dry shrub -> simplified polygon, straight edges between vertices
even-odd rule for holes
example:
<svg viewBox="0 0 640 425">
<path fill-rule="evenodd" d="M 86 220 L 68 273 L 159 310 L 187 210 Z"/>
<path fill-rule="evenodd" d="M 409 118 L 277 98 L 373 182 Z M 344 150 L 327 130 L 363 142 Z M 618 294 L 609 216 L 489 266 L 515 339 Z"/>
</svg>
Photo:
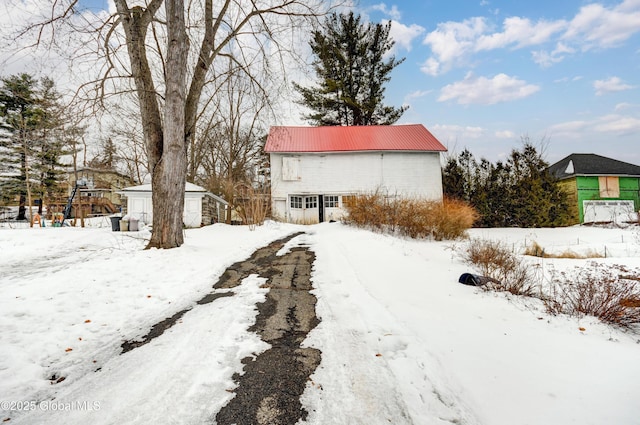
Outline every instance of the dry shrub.
<svg viewBox="0 0 640 425">
<path fill-rule="evenodd" d="M 550 284 L 543 294 L 539 277 L 533 274 L 532 269 L 527 267 L 519 257 L 499 242 L 487 240 L 472 240 L 462 252 L 463 260 L 468 264 L 473 265 L 480 273 L 489 278 L 483 286 L 485 290 L 505 291 L 518 295 L 533 296 L 541 299 L 550 314 L 567 314 L 573 316 L 592 315 L 607 323 L 627 327 L 640 324 L 640 270 L 632 271 L 620 265 L 605 265 L 592 262 L 586 267 L 580 268 L 576 267 L 575 271 L 552 273 Z"/>
<path fill-rule="evenodd" d="M 525 255 L 539 257 L 544 257 L 546 253 L 545 254 L 544 248 L 539 245 L 536 241 L 532 241 L 530 245 L 526 246 L 523 254 Z"/>
<path fill-rule="evenodd" d="M 269 209 L 270 201 L 268 192 L 258 190 L 249 185 L 241 184 L 236 186 L 235 207 L 244 224 L 248 225 L 251 230 L 254 230 L 256 226 L 263 224 L 269 213 Z"/>
<path fill-rule="evenodd" d="M 443 203 L 437 203 L 434 212 L 433 218 L 435 222 L 435 237 L 437 240 L 448 239 L 456 239 L 462 237 L 465 233 L 467 229 L 471 228 L 474 223 L 479 217 L 475 209 L 463 201 L 451 198 L 444 198 Z"/>
<path fill-rule="evenodd" d="M 421 199 L 393 198 L 386 197 L 377 193 L 356 196 L 345 205 L 349 216 L 344 221 L 357 226 L 395 233 L 413 238 L 426 238 L 430 237 L 436 240 L 456 239 L 464 236 L 467 229 L 471 227 L 478 216 L 474 209 L 463 201 L 446 199 L 441 202 Z"/>
<path fill-rule="evenodd" d="M 498 241 L 484 240 L 471 240 L 462 252 L 463 261 L 476 267 L 481 274 L 491 279 L 482 287 L 487 290 L 504 291 L 517 295 L 534 296 L 538 294 L 538 280 L 529 267 L 525 265 L 519 257 Z"/>
<path fill-rule="evenodd" d="M 589 250 L 584 254 L 579 254 L 569 249 L 566 250 L 558 254 L 556 254 L 545 252 L 544 248 L 540 246 L 537 242 L 533 241 L 530 245 L 526 247 L 523 254 L 526 255 L 545 258 L 577 259 L 600 258 L 604 257 L 603 255 L 594 250 Z"/>
<path fill-rule="evenodd" d="M 633 275 L 624 266 L 616 265 L 609 266 L 596 263 L 592 263 L 587 267 L 576 269 L 576 273 L 557 273 L 552 276 L 552 288 L 549 294 L 543 300 L 548 312 L 552 314 L 558 314 L 562 313 L 575 316 L 590 315 L 597 317 L 604 322 L 627 327 L 640 323 L 640 298 L 639 271 L 635 271 Z"/>
<path fill-rule="evenodd" d="M 387 222 L 385 209 L 386 201 L 383 196 L 377 193 L 356 196 L 352 197 L 349 202 L 345 204 L 348 214 L 348 222 L 360 227 L 366 227 L 370 226 L 377 229 L 381 228 L 383 224 Z"/>
</svg>

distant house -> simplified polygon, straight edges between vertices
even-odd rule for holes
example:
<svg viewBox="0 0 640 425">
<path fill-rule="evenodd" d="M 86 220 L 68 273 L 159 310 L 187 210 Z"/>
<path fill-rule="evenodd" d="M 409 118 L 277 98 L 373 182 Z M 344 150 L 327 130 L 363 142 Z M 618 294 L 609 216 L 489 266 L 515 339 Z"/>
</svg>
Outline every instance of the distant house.
<svg viewBox="0 0 640 425">
<path fill-rule="evenodd" d="M 123 202 L 119 190 L 135 183 L 131 178 L 114 170 L 97 168 L 84 167 L 66 172 L 67 187 L 66 192 L 63 196 L 52 197 L 47 199 L 47 210 L 48 218 L 52 218 L 52 214 L 64 211 L 72 194 L 73 196 L 70 212 L 70 217 L 88 217 L 106 215 L 120 212 Z"/>
<path fill-rule="evenodd" d="M 192 183 L 187 182 L 185 186 L 185 195 L 183 220 L 186 227 L 198 227 L 224 221 L 225 213 L 228 203 L 223 199 L 209 192 L 205 189 Z M 139 220 L 144 223 L 148 224 L 152 223 L 153 217 L 152 190 L 151 184 L 146 184 L 142 185 L 124 188 L 121 192 L 127 199 L 126 210 L 122 212 Z"/>
<path fill-rule="evenodd" d="M 78 184 L 81 195 L 105 198 L 111 203 L 118 207 L 122 205 L 122 198 L 118 191 L 135 183 L 129 176 L 120 173 L 114 170 L 96 168 L 84 167 L 76 170 L 67 172 L 68 178 L 68 196 L 72 193 L 73 188 Z"/>
<path fill-rule="evenodd" d="M 271 177 L 272 213 L 275 218 L 294 223 L 314 223 L 339 219 L 345 214 L 344 205 L 356 195 L 377 192 L 387 196 L 401 196 L 440 200 L 443 195 L 440 156 L 446 149 L 423 125 L 397 125 L 393 126 L 309 127 L 271 127 L 265 146 L 265 151 L 270 154 Z"/>
<path fill-rule="evenodd" d="M 637 220 L 636 213 L 640 207 L 640 166 L 593 154 L 572 154 L 550 166 L 549 171 L 560 179 L 560 185 L 572 196 L 580 223 L 603 222 L 616 222 Z"/>
</svg>

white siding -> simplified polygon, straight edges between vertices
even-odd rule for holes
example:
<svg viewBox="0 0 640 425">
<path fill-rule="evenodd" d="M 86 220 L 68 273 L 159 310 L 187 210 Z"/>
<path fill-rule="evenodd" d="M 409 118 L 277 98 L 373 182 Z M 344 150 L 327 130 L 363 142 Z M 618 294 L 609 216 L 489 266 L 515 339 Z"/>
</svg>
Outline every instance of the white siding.
<svg viewBox="0 0 640 425">
<path fill-rule="evenodd" d="M 385 194 L 438 200 L 442 198 L 442 187 L 440 157 L 439 152 L 350 152 L 348 153 L 333 153 L 288 155 L 280 153 L 271 153 L 272 196 L 274 216 L 290 220 L 288 196 L 309 194 L 316 195 L 342 195 L 380 191 Z M 294 158 L 297 162 L 297 180 L 287 179 L 293 175 L 289 171 L 283 170 L 282 166 L 291 164 Z"/>
<path fill-rule="evenodd" d="M 149 224 L 153 222 L 153 217 L 152 196 L 151 192 L 125 192 L 124 193 L 127 198 L 127 215 L 140 220 L 144 223 Z M 202 192 L 186 192 L 185 197 L 183 220 L 186 227 L 200 227 L 202 220 L 202 199 L 204 195 Z"/>
<path fill-rule="evenodd" d="M 202 222 L 202 194 L 190 194 L 185 194 L 184 206 L 183 219 L 185 226 L 190 228 L 199 227 Z"/>
</svg>

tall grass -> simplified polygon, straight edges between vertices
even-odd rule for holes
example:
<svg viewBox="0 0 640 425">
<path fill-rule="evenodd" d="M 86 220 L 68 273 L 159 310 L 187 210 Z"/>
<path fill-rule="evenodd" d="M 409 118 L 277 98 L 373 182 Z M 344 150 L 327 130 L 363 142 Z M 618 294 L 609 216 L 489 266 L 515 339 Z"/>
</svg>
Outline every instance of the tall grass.
<svg viewBox="0 0 640 425">
<path fill-rule="evenodd" d="M 534 256 L 544 258 L 578 259 L 597 258 L 603 258 L 603 255 L 594 250 L 588 250 L 583 254 L 579 254 L 569 249 L 557 254 L 553 253 L 546 252 L 544 248 L 540 246 L 537 242 L 533 241 L 530 245 L 526 247 L 523 254 L 530 256 Z"/>
<path fill-rule="evenodd" d="M 478 216 L 474 209 L 463 201 L 452 199 L 446 199 L 439 201 L 390 197 L 386 197 L 378 193 L 357 196 L 345 205 L 348 214 L 344 222 L 361 227 L 365 227 L 416 238 L 432 238 L 436 240 L 448 240 L 455 239 L 465 236 L 465 231 L 472 226 Z"/>
</svg>

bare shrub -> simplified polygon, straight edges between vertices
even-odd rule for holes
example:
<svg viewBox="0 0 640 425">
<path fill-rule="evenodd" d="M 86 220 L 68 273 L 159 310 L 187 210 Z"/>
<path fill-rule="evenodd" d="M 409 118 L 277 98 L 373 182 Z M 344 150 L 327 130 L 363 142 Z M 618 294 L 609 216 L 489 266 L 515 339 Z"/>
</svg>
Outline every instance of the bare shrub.
<svg viewBox="0 0 640 425">
<path fill-rule="evenodd" d="M 498 241 L 484 240 L 471 240 L 462 252 L 463 262 L 475 266 L 481 274 L 492 279 L 482 287 L 487 290 L 500 291 L 505 291 L 516 295 L 535 296 L 539 294 L 538 280 L 531 270 L 519 257 Z"/>
<path fill-rule="evenodd" d="M 237 186 L 235 200 L 235 207 L 244 224 L 248 225 L 251 230 L 254 230 L 256 226 L 262 225 L 269 213 L 269 205 L 270 203 L 268 191 L 260 191 L 249 185 L 242 184 Z"/>
<path fill-rule="evenodd" d="M 628 327 L 640 323 L 640 271 L 631 272 L 623 266 L 617 265 L 604 265 L 593 262 L 588 267 L 577 268 L 575 273 L 560 272 L 552 276 L 552 285 L 549 292 L 543 299 L 547 311 L 552 314 L 568 314 L 574 316 L 592 315 L 607 323 Z"/>
<path fill-rule="evenodd" d="M 463 201 L 445 199 L 441 202 L 428 200 L 386 197 L 377 192 L 372 194 L 359 195 L 345 205 L 348 215 L 345 221 L 356 226 L 395 233 L 413 238 L 432 238 L 436 240 L 454 239 L 463 237 L 465 233 L 473 224 L 477 217 L 475 210 Z"/>
</svg>

